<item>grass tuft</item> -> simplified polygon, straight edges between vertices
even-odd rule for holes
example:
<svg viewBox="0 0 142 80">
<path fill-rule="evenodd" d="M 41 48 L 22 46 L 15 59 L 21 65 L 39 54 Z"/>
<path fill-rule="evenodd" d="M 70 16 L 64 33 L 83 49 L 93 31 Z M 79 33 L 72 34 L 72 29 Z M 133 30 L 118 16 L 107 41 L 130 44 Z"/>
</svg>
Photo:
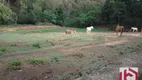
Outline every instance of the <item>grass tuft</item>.
<svg viewBox="0 0 142 80">
<path fill-rule="evenodd" d="M 44 64 L 46 62 L 42 59 L 30 58 L 32 59 L 27 60 L 29 64 L 35 65 Z"/>
<path fill-rule="evenodd" d="M 17 44 L 12 44 L 9 46 L 17 46 Z"/>
<path fill-rule="evenodd" d="M 7 68 L 11 70 L 20 70 L 22 65 L 22 62 L 19 60 L 13 60 L 9 62 L 8 63 Z"/>
<path fill-rule="evenodd" d="M 32 44 L 32 46 L 37 48 L 41 48 L 40 43 L 36 43 Z"/>
<path fill-rule="evenodd" d="M 59 58 L 57 57 L 52 57 L 51 60 L 51 62 L 59 62 Z"/>
<path fill-rule="evenodd" d="M 86 56 L 82 53 L 76 53 L 74 54 L 70 54 L 69 56 L 81 58 L 85 57 Z"/>
<path fill-rule="evenodd" d="M 2 52 L 6 52 L 8 50 L 5 48 L 1 48 L 0 51 Z"/>
<path fill-rule="evenodd" d="M 7 53 L 0 51 L 0 56 L 5 55 Z"/>
</svg>

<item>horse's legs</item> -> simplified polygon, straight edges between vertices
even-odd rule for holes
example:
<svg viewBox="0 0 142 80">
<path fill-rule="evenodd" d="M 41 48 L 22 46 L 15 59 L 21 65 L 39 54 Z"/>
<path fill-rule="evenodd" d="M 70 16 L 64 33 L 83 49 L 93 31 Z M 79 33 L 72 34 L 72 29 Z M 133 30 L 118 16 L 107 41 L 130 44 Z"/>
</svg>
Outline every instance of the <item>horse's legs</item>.
<svg viewBox="0 0 142 80">
<path fill-rule="evenodd" d="M 124 31 L 121 31 L 120 36 L 122 36 L 123 32 Z"/>
<path fill-rule="evenodd" d="M 124 29 L 122 29 L 121 32 L 120 36 L 122 36 Z"/>
<path fill-rule="evenodd" d="M 116 31 L 116 35 L 118 35 L 118 31 Z"/>
</svg>

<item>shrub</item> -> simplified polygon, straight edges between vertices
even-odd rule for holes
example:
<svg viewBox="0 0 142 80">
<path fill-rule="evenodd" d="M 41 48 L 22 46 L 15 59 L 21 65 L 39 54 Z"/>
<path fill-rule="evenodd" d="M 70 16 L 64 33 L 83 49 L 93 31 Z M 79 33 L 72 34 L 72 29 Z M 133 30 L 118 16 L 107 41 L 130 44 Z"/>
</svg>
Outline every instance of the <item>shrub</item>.
<svg viewBox="0 0 142 80">
<path fill-rule="evenodd" d="M 9 46 L 17 46 L 17 44 L 12 44 Z"/>
<path fill-rule="evenodd" d="M 72 54 L 69 56 L 75 57 L 82 58 L 86 56 L 82 53 L 74 53 L 76 54 Z"/>
<path fill-rule="evenodd" d="M 7 24 L 13 22 L 13 15 L 16 13 L 13 13 L 11 9 L 8 7 L 1 3 L 0 4 L 0 24 Z"/>
<path fill-rule="evenodd" d="M 52 57 L 51 60 L 51 62 L 59 62 L 59 59 L 56 57 Z"/>
<path fill-rule="evenodd" d="M 5 55 L 7 53 L 0 51 L 0 56 L 3 55 Z"/>
<path fill-rule="evenodd" d="M 19 60 L 13 60 L 9 62 L 8 65 L 8 69 L 15 70 L 20 70 L 22 65 L 22 62 Z"/>
<path fill-rule="evenodd" d="M 1 48 L 0 51 L 2 52 L 6 52 L 8 50 L 5 48 Z"/>
<path fill-rule="evenodd" d="M 36 43 L 32 44 L 32 46 L 37 48 L 41 48 L 39 43 Z"/>
<path fill-rule="evenodd" d="M 37 18 L 34 12 L 32 11 L 24 13 L 18 15 L 19 19 L 18 17 L 18 23 L 23 24 L 36 24 L 37 20 Z"/>
<path fill-rule="evenodd" d="M 32 58 L 26 61 L 30 62 L 28 63 L 35 65 L 44 64 L 44 60 L 40 59 Z"/>
</svg>

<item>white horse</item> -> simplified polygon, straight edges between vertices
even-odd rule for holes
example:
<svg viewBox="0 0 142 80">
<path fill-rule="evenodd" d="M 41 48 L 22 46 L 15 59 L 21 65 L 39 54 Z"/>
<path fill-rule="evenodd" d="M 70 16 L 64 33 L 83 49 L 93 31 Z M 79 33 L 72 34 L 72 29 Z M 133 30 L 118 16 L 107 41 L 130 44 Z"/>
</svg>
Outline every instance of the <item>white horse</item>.
<svg viewBox="0 0 142 80">
<path fill-rule="evenodd" d="M 134 33 L 135 31 L 138 32 L 138 28 L 136 27 L 131 27 L 131 28 L 133 31 Z"/>
<path fill-rule="evenodd" d="M 93 26 L 89 26 L 91 27 L 87 27 L 86 30 L 87 33 L 90 33 L 93 28 L 94 30 Z"/>
</svg>

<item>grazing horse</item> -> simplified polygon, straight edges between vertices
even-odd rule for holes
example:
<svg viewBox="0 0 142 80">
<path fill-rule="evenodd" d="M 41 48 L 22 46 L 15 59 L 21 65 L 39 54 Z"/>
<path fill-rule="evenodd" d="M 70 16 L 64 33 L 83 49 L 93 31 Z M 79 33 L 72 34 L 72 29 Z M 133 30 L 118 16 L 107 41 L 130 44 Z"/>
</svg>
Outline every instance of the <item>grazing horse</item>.
<svg viewBox="0 0 142 80">
<path fill-rule="evenodd" d="M 89 27 L 87 27 L 86 30 L 87 33 L 90 33 L 93 28 L 93 26 Z"/>
<path fill-rule="evenodd" d="M 131 28 L 133 31 L 134 33 L 135 31 L 138 32 L 138 28 L 136 27 L 131 27 Z"/>
<path fill-rule="evenodd" d="M 115 31 L 116 31 L 116 35 L 118 35 L 118 32 L 121 32 L 120 36 L 122 36 L 122 34 L 124 30 L 124 26 L 117 25 Z"/>
<path fill-rule="evenodd" d="M 66 30 L 65 33 L 68 34 L 76 33 L 76 30 Z"/>
</svg>

